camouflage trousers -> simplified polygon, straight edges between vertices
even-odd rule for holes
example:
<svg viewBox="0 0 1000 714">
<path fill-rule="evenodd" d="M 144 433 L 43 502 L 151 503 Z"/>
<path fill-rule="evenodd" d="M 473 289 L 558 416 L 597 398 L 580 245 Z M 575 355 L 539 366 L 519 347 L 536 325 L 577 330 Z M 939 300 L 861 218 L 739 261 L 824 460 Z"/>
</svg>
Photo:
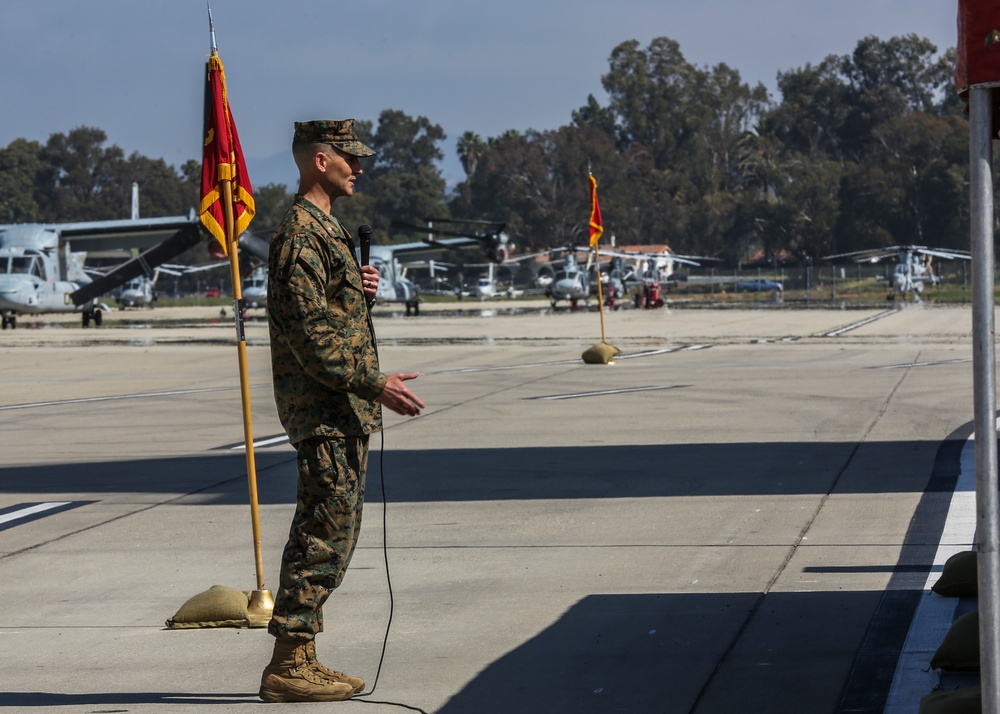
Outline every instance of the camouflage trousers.
<svg viewBox="0 0 1000 714">
<path fill-rule="evenodd" d="M 322 607 L 332 591 L 340 585 L 353 555 L 361 527 L 369 436 L 358 437 L 310 438 L 297 443 L 297 506 L 282 557 L 279 586 L 268 631 L 276 637 L 310 639 L 323 629 Z"/>
</svg>

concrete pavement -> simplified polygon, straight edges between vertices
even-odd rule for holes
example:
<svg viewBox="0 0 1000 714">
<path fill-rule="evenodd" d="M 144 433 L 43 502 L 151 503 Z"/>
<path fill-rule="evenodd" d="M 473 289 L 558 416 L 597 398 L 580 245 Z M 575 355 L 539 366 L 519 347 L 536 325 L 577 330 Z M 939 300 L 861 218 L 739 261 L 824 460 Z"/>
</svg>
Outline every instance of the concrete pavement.
<svg viewBox="0 0 1000 714">
<path fill-rule="evenodd" d="M 411 320 L 382 308 L 375 316 L 384 369 L 422 372 L 414 387 L 429 406 L 417 420 L 387 415 L 384 437 L 373 438 L 365 532 L 345 584 L 331 599 L 318 653 L 328 665 L 374 680 L 390 609 L 382 547 L 387 545 L 393 597 L 392 624 L 376 691 L 358 701 L 304 707 L 427 712 L 882 712 L 908 620 L 930 574 L 954 483 L 953 462 L 972 420 L 971 309 L 923 307 L 900 310 L 629 310 L 606 315 L 607 340 L 625 353 L 613 366 L 583 365 L 579 354 L 601 337 L 597 313 L 515 312 L 492 303 L 457 314 L 429 309 Z M 234 334 L 230 321 L 158 310 L 94 331 L 57 321 L 1 334 L 0 419 L 3 423 L 0 514 L 35 503 L 66 503 L 47 515 L 0 524 L 0 569 L 7 606 L 0 614 L 1 705 L 15 711 L 157 712 L 199 703 L 223 712 L 259 710 L 256 688 L 272 642 L 264 630 L 167 631 L 162 624 L 189 597 L 215 584 L 253 590 L 254 574 Z M 294 500 L 294 452 L 282 441 L 270 395 L 266 324 L 251 322 L 247 334 L 266 579 L 272 589 Z"/>
</svg>

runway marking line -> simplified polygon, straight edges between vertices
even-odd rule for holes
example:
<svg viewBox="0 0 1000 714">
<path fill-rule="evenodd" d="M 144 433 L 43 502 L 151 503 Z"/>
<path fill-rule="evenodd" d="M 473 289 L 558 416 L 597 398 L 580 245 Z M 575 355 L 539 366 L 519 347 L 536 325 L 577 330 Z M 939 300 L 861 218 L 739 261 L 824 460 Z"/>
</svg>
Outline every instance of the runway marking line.
<svg viewBox="0 0 1000 714">
<path fill-rule="evenodd" d="M 564 394 L 530 397 L 524 398 L 528 400 L 559 400 L 599 396 L 614 395 L 630 393 L 652 391 L 676 389 L 690 386 L 692 385 L 659 385 L 651 386 L 615 389 Z"/>
<path fill-rule="evenodd" d="M 208 393 L 238 389 L 238 387 L 215 387 L 213 388 L 205 388 L 182 390 L 140 393 L 120 395 L 80 398 L 0 406 L 0 411 L 44 407 L 70 404 L 87 403 L 167 396 Z"/>
<path fill-rule="evenodd" d="M 5 508 L 0 510 L 0 530 L 4 530 L 52 515 L 95 502 L 96 501 L 58 501 L 54 502 L 44 502 L 24 503 Z"/>
<path fill-rule="evenodd" d="M 253 443 L 254 449 L 259 448 L 284 444 L 289 442 L 286 434 L 281 434 L 275 436 L 262 438 L 258 440 L 256 438 Z M 219 448 L 231 450 L 245 450 L 246 446 L 245 441 L 240 443 L 218 447 Z"/>
<path fill-rule="evenodd" d="M 899 657 L 883 714 L 902 714 L 916 711 L 923 696 L 930 693 L 939 682 L 939 676 L 928 664 L 953 623 L 960 598 L 939 596 L 930 589 L 940 576 L 946 559 L 957 553 L 970 550 L 975 539 L 976 517 L 976 490 L 973 434 L 967 441 L 961 453 L 959 473 L 934 561 Z"/>
<path fill-rule="evenodd" d="M 835 337 L 845 333 L 889 316 L 899 311 L 898 309 L 891 309 L 883 312 L 837 329 L 823 334 L 824 337 Z"/>
<path fill-rule="evenodd" d="M 908 369 L 914 367 L 919 367 L 934 366 L 950 364 L 956 364 L 972 362 L 972 358 L 958 358 L 954 359 L 933 361 L 908 363 L 869 367 L 869 369 Z"/>
</svg>

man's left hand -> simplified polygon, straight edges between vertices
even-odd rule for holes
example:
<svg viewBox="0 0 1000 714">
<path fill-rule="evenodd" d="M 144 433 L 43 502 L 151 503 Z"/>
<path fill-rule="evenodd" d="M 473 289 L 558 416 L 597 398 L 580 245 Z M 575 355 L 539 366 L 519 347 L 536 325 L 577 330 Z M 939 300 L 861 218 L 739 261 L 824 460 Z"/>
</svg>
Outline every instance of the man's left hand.
<svg viewBox="0 0 1000 714">
<path fill-rule="evenodd" d="M 361 266 L 362 284 L 364 295 L 369 302 L 376 297 L 379 281 L 379 273 L 377 269 L 370 265 Z"/>
</svg>

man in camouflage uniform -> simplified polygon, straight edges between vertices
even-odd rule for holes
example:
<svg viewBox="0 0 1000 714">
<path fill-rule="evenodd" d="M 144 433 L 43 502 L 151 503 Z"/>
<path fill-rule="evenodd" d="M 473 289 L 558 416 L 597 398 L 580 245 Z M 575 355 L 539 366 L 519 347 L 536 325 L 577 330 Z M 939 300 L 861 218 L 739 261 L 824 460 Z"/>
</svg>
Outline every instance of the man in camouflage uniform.
<svg viewBox="0 0 1000 714">
<path fill-rule="evenodd" d="M 417 416 L 424 405 L 404 383 L 417 373 L 380 373 L 368 308 L 378 288 L 378 270 L 358 264 L 352 236 L 330 212 L 335 199 L 353 195 L 354 181 L 362 172 L 359 158 L 374 155 L 353 133 L 353 120 L 296 123 L 292 151 L 300 174 L 299 191 L 271 241 L 268 280 L 268 310 L 274 392 L 279 418 L 297 452 L 297 505 L 282 559 L 279 587 L 268 631 L 276 638 L 272 659 L 262 675 L 260 698 L 270 702 L 343 700 L 364 689 L 364 681 L 326 668 L 316 660 L 314 638 L 323 628 L 322 607 L 332 591 L 340 585 L 356 545 L 361 525 L 369 435 L 381 429 L 381 405 L 403 415 Z"/>
</svg>

